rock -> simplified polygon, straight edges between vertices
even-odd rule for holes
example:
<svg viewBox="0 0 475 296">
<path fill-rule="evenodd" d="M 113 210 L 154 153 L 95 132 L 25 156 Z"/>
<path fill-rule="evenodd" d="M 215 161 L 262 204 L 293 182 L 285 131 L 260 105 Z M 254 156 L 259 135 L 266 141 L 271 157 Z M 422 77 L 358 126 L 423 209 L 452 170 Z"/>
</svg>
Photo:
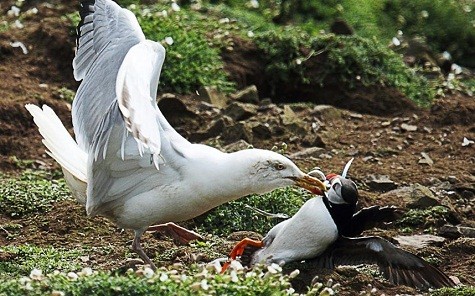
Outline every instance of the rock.
<svg viewBox="0 0 475 296">
<path fill-rule="evenodd" d="M 443 226 L 439 229 L 438 234 L 445 237 L 455 239 L 460 237 L 475 238 L 475 228 L 463 226 L 455 226 L 448 224 Z"/>
<path fill-rule="evenodd" d="M 257 113 L 257 106 L 251 104 L 236 102 L 232 102 L 223 112 L 223 114 L 228 116 L 234 120 L 237 121 L 245 120 L 250 118 L 256 115 Z"/>
<path fill-rule="evenodd" d="M 421 154 L 422 158 L 417 162 L 420 164 L 425 164 L 431 166 L 434 164 L 433 160 L 431 159 L 427 153 L 423 152 L 421 152 Z"/>
<path fill-rule="evenodd" d="M 424 209 L 430 207 L 440 205 L 440 201 L 429 188 L 416 183 L 409 186 L 407 186 L 386 192 L 385 194 L 380 196 L 381 199 L 389 198 L 389 201 L 391 196 L 396 196 L 398 200 L 402 200 L 408 206 L 406 207 Z"/>
<path fill-rule="evenodd" d="M 445 238 L 438 236 L 427 234 L 420 234 L 422 235 L 400 236 L 393 237 L 400 245 L 412 247 L 417 249 L 422 248 L 428 246 L 440 246 L 444 243 L 445 239 Z"/>
<path fill-rule="evenodd" d="M 400 127 L 401 129 L 402 130 L 408 132 L 412 132 L 417 131 L 417 126 L 413 125 L 405 124 L 407 123 L 402 123 Z"/>
<path fill-rule="evenodd" d="M 323 153 L 324 149 L 319 147 L 312 147 L 297 152 L 290 155 L 289 157 L 290 159 L 305 158 L 313 157 L 315 158 L 319 158 L 322 153 Z"/>
<path fill-rule="evenodd" d="M 390 180 L 388 176 L 384 175 L 371 175 L 367 178 L 370 180 L 366 182 L 369 187 L 374 190 L 382 192 L 386 192 L 394 189 L 398 187 L 397 186 L 394 181 Z"/>
<path fill-rule="evenodd" d="M 272 136 L 272 132 L 268 123 L 263 123 L 265 124 L 259 123 L 253 127 L 252 128 L 252 132 L 255 137 L 261 139 L 270 139 Z"/>
<path fill-rule="evenodd" d="M 216 88 L 217 87 L 206 86 L 202 86 L 198 91 L 200 95 L 201 96 L 199 98 L 203 101 L 210 103 L 217 107 L 221 108 L 225 108 L 228 104 L 229 102 L 229 98 L 225 95 L 219 92 Z"/>
<path fill-rule="evenodd" d="M 239 140 L 235 142 L 234 142 L 223 147 L 223 150 L 227 152 L 235 152 L 241 150 L 253 148 L 251 147 L 253 146 L 244 140 Z"/>
<path fill-rule="evenodd" d="M 363 115 L 358 113 L 351 113 L 349 114 L 350 118 L 355 119 L 363 119 Z"/>
<path fill-rule="evenodd" d="M 245 103 L 259 104 L 259 98 L 257 88 L 254 84 L 250 86 L 245 88 L 232 95 L 231 96 L 232 99 L 238 101 Z"/>
<path fill-rule="evenodd" d="M 320 147 L 324 148 L 326 145 L 320 135 L 316 134 L 307 134 L 302 141 L 302 145 L 308 147 Z"/>
<path fill-rule="evenodd" d="M 328 121 L 332 121 L 332 120 L 341 118 L 342 115 L 342 111 L 332 106 L 328 105 L 316 105 L 312 111 L 312 115 L 317 116 L 324 122 Z"/>
<path fill-rule="evenodd" d="M 188 118 L 196 117 L 197 115 L 188 109 L 188 107 L 179 99 L 175 95 L 171 94 L 164 94 L 158 101 L 158 106 L 163 114 L 172 125 L 178 125 L 182 124 L 185 119 Z"/>
<path fill-rule="evenodd" d="M 239 122 L 225 128 L 221 136 L 221 140 L 222 139 L 228 143 L 237 141 L 238 140 L 243 140 L 249 143 L 253 141 L 251 140 L 253 139 L 251 130 L 248 124 L 243 122 Z"/>
<path fill-rule="evenodd" d="M 224 129 L 229 126 L 233 125 L 233 121 L 230 117 L 226 116 L 222 116 L 215 120 L 210 123 L 209 128 L 205 130 L 201 130 L 195 133 L 191 134 L 189 140 L 193 142 L 200 142 L 207 139 L 211 138 L 216 137 L 223 133 Z"/>
<path fill-rule="evenodd" d="M 289 105 L 285 105 L 283 110 L 283 114 L 281 114 L 281 120 L 283 125 L 290 131 L 297 134 L 302 134 L 306 132 L 305 127 L 305 123 L 292 109 Z"/>
</svg>

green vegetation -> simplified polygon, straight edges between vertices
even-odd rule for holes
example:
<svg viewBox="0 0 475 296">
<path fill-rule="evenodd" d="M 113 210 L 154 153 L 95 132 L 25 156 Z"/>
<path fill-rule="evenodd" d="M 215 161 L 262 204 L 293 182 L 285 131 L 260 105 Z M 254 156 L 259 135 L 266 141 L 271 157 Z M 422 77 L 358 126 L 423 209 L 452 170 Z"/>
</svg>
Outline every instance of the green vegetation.
<svg viewBox="0 0 475 296">
<path fill-rule="evenodd" d="M 0 212 L 11 217 L 21 217 L 32 213 L 43 212 L 52 207 L 52 203 L 61 200 L 67 199 L 70 195 L 64 180 L 60 180 L 52 179 L 51 174 L 44 171 L 38 171 L 26 170 L 17 178 L 3 178 L 0 181 Z"/>
<path fill-rule="evenodd" d="M 212 85 L 224 92 L 234 90 L 233 84 L 229 81 L 223 68 L 224 64 L 220 57 L 220 46 L 227 37 L 225 33 L 227 25 L 218 23 L 216 18 L 208 22 L 204 16 L 192 10 L 185 10 L 175 11 L 171 10 L 169 5 L 165 6 L 157 4 L 148 8 L 132 5 L 132 10 L 136 15 L 147 38 L 161 42 L 167 50 L 166 61 L 163 67 L 159 87 L 163 91 L 173 91 L 181 93 L 194 92 L 201 86 Z"/>
<path fill-rule="evenodd" d="M 395 35 L 397 30 L 388 34 L 379 33 L 383 16 L 378 14 L 384 9 L 384 3 L 370 0 L 356 3 L 344 0 L 341 5 L 334 1 L 284 1 L 295 16 L 301 16 L 300 21 L 294 22 L 294 26 L 280 26 L 272 20 L 283 9 L 277 1 L 259 1 L 259 8 L 237 1 L 206 1 L 198 8 L 185 1 L 178 11 L 171 8 L 170 1 L 161 1 L 152 5 L 146 5 L 136 1 L 122 1 L 121 5 L 127 5 L 136 15 L 147 38 L 161 42 L 167 50 L 167 56 L 164 64 L 159 87 L 160 91 L 187 93 L 194 92 L 202 85 L 212 85 L 225 92 L 233 91 L 234 85 L 223 70 L 224 64 L 220 54 L 224 51 L 232 51 L 235 37 L 254 41 L 262 53 L 258 55 L 265 60 L 267 80 L 271 88 L 286 83 L 318 83 L 323 87 L 330 82 L 352 88 L 361 84 L 365 86 L 380 85 L 396 88 L 420 105 L 428 105 L 435 94 L 435 90 L 417 69 L 409 69 L 403 62 L 401 56 L 388 49 L 389 38 Z M 354 19 L 356 29 L 366 33 L 348 37 L 329 34 L 322 34 L 318 31 L 329 24 L 336 16 L 346 16 Z M 68 18 L 76 25 L 78 16 Z M 310 22 L 308 18 L 311 15 L 315 18 Z M 364 22 L 360 26 L 355 22 Z"/>
<path fill-rule="evenodd" d="M 435 226 L 439 226 L 445 223 L 451 219 L 451 214 L 448 208 L 441 206 L 436 206 L 425 209 L 412 209 L 406 212 L 403 217 L 396 223 L 401 226 L 412 227 L 424 226 L 425 227 Z"/>
<path fill-rule="evenodd" d="M 408 68 L 403 62 L 400 56 L 381 44 L 375 39 L 369 39 L 356 36 L 336 36 L 331 34 L 314 37 L 309 36 L 304 33 L 287 32 L 280 34 L 269 32 L 256 37 L 257 45 L 265 52 L 264 56 L 268 65 L 266 69 L 271 80 L 271 85 L 277 86 L 283 83 L 310 83 L 323 86 L 329 82 L 342 84 L 351 89 L 360 83 L 366 86 L 379 85 L 394 87 L 398 89 L 408 97 L 420 105 L 428 105 L 434 96 L 434 91 L 430 86 L 427 80 L 413 69 Z M 318 65 L 319 73 L 309 78 L 306 62 L 319 55 L 325 56 Z M 301 48 L 309 48 L 309 53 L 303 54 Z"/>
<path fill-rule="evenodd" d="M 267 233 L 272 227 L 282 221 L 281 219 L 271 218 L 260 215 L 252 208 L 260 209 L 275 214 L 282 213 L 291 216 L 297 212 L 307 199 L 311 198 L 310 194 L 298 189 L 291 187 L 283 188 L 263 195 L 252 195 L 220 206 L 212 210 L 206 214 L 195 219 L 194 221 L 200 232 L 206 232 L 218 235 L 228 235 L 233 232 L 245 230 L 254 231 L 263 234 Z"/>
<path fill-rule="evenodd" d="M 259 267 L 250 272 L 237 271 L 222 275 L 217 273 L 211 265 L 207 267 L 195 267 L 186 272 L 162 268 L 155 272 L 148 268 L 139 270 L 135 272 L 131 270 L 123 274 L 115 274 L 108 272 L 99 272 L 86 268 L 77 273 L 69 272 L 70 273 L 59 272 L 48 274 L 43 274 L 39 271 L 32 272 L 30 276 L 18 279 L 5 281 L 0 284 L 0 295 L 39 295 L 138 295 L 254 295 L 288 295 L 293 293 L 289 281 L 289 276 L 281 274 L 279 266 L 270 269 L 263 267 Z M 312 295 L 318 295 L 325 290 L 330 290 L 319 283 Z"/>
<path fill-rule="evenodd" d="M 0 247 L 0 258 L 9 258 L 9 260 L 0 260 L 0 274 L 12 277 L 15 276 L 24 276 L 29 274 L 34 269 L 38 269 L 48 273 L 57 270 L 63 271 L 78 270 L 81 268 L 80 256 L 83 254 L 83 250 L 69 250 L 60 248 L 48 247 L 41 247 L 29 245 L 23 245 L 19 246 L 8 246 Z"/>
<path fill-rule="evenodd" d="M 465 287 L 445 288 L 439 289 L 432 292 L 431 291 L 431 295 L 436 296 L 470 296 L 475 295 L 475 287 L 471 286 L 463 286 Z"/>
</svg>

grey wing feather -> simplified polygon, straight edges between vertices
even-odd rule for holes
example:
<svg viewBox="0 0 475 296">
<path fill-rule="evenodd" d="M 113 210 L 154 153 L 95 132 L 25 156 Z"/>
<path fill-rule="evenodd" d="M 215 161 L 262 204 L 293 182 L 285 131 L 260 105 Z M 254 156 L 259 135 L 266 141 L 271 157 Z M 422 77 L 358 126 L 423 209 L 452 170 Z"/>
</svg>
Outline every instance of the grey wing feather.
<svg viewBox="0 0 475 296">
<path fill-rule="evenodd" d="M 428 263 L 421 258 L 413 254 L 399 248 L 388 241 L 378 237 L 348 238 L 340 237 L 327 251 L 318 257 L 306 262 L 317 267 L 328 268 L 333 268 L 340 265 L 353 265 L 365 263 L 370 264 L 377 264 L 380 270 L 387 279 L 394 284 L 399 285 L 406 285 L 422 289 L 446 287 L 450 287 L 455 285 L 449 277 L 437 268 Z"/>
<path fill-rule="evenodd" d="M 78 29 L 78 46 L 75 59 L 73 61 L 74 75 L 77 80 L 83 79 L 75 97 L 72 109 L 74 130 L 79 146 L 90 153 L 95 134 L 100 133 L 98 127 L 109 111 L 116 98 L 116 77 L 123 60 L 130 48 L 137 44 L 145 39 L 136 19 L 130 11 L 121 8 L 115 3 L 109 0 L 98 0 L 91 6 L 92 1 L 83 1 L 81 13 L 82 19 Z M 95 146 L 101 147 L 95 139 Z M 107 139 L 102 137 L 103 142 Z M 117 113 L 118 110 L 111 110 Z"/>
</svg>

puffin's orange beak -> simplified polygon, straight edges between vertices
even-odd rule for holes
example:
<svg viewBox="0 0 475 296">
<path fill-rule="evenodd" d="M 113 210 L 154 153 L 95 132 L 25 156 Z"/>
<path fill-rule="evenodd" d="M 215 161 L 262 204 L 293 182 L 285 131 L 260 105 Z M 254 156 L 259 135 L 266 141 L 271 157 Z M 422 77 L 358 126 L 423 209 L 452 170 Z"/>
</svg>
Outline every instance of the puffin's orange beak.
<svg viewBox="0 0 475 296">
<path fill-rule="evenodd" d="M 304 177 L 295 180 L 296 184 L 296 185 L 309 191 L 315 194 L 322 195 L 327 189 L 324 183 L 320 180 L 309 175 L 304 175 Z"/>
</svg>

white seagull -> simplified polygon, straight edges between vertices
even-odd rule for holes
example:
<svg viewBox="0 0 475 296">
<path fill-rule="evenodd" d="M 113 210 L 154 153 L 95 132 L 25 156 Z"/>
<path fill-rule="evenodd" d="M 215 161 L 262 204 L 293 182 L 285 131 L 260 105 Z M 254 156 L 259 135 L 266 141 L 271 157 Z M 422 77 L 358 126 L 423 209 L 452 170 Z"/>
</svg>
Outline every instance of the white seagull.
<svg viewBox="0 0 475 296">
<path fill-rule="evenodd" d="M 226 202 L 254 193 L 261 194 L 284 186 L 297 185 L 318 194 L 326 186 L 319 180 L 304 173 L 291 161 L 282 155 L 266 150 L 255 149 L 226 153 L 205 145 L 192 144 L 176 132 L 163 116 L 156 103 L 157 87 L 161 70 L 165 57 L 165 50 L 160 43 L 146 39 L 134 14 L 109 0 L 81 1 L 81 21 L 78 26 L 77 52 L 73 62 L 75 80 L 82 80 L 73 102 L 72 115 L 76 142 L 69 134 L 52 109 L 47 106 L 26 105 L 39 129 L 49 153 L 62 167 L 67 183 L 76 199 L 85 204 L 88 216 L 102 215 L 113 221 L 122 228 L 131 229 L 136 233 L 131 247 L 148 265 L 155 266 L 141 248 L 140 239 L 145 230 L 164 230 L 184 242 L 198 238 L 197 234 L 171 223 L 190 219 Z"/>
</svg>

